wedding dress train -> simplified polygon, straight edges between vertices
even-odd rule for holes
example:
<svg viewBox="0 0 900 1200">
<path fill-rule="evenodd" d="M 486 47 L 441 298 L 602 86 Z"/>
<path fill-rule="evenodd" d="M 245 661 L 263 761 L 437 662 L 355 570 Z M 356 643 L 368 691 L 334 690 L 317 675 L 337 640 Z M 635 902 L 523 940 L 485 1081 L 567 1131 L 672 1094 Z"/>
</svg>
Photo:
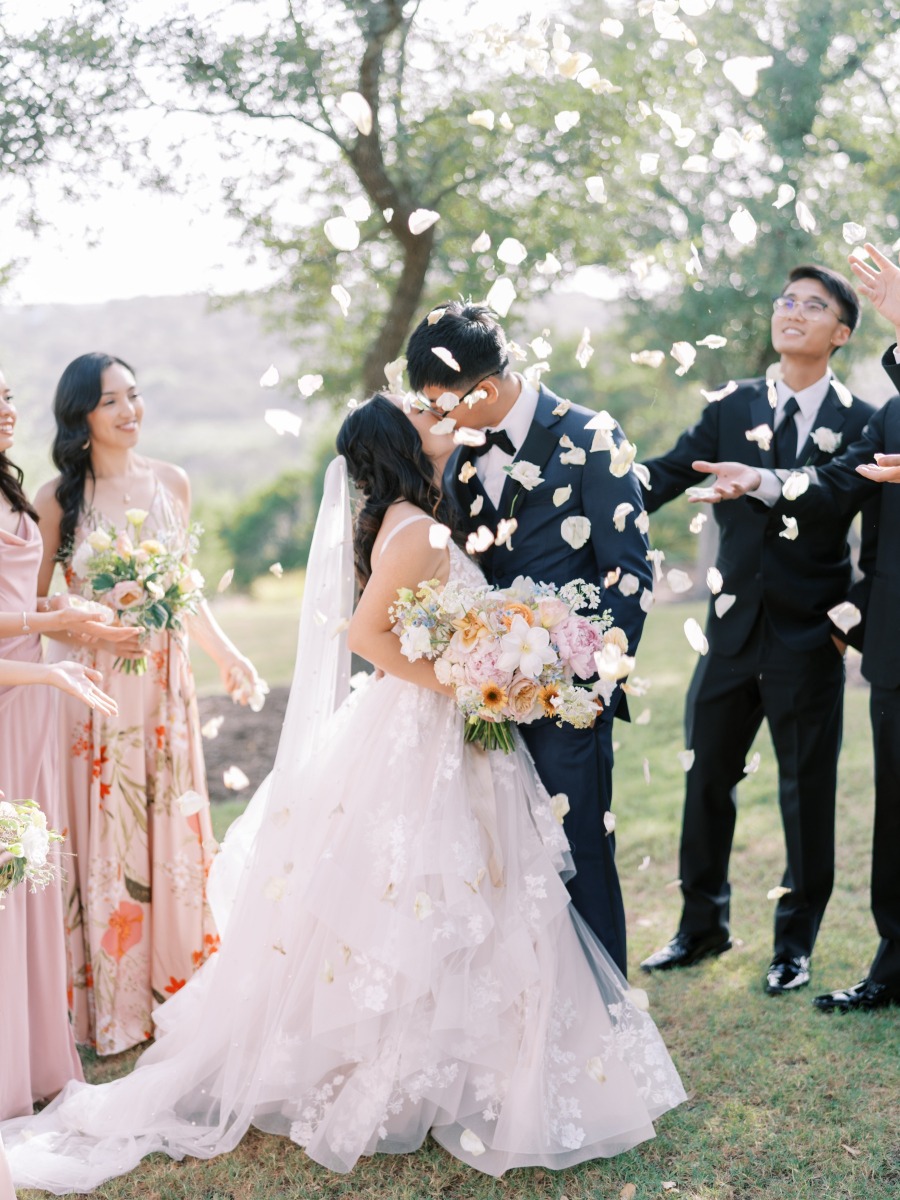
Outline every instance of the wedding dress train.
<svg viewBox="0 0 900 1200">
<path fill-rule="evenodd" d="M 684 1091 L 656 1028 L 571 904 L 561 876 L 570 869 L 567 841 L 527 753 L 486 753 L 464 743 L 461 718 L 451 700 L 394 678 L 371 679 L 333 711 L 346 675 L 336 628 L 349 611 L 351 582 L 345 554 L 336 580 L 333 552 L 347 545 L 347 495 L 332 473 L 317 529 L 301 625 L 298 663 L 275 768 L 224 845 L 211 888 L 223 948 L 157 1014 L 160 1035 L 130 1076 L 102 1086 L 71 1085 L 43 1113 L 2 1126 L 16 1185 L 60 1192 L 91 1190 L 106 1178 L 126 1172 L 152 1151 L 211 1158 L 235 1147 L 249 1126 L 287 1136 L 332 1171 L 348 1171 L 362 1154 L 413 1151 L 429 1132 L 457 1158 L 495 1176 L 514 1166 L 562 1167 L 622 1151 L 653 1135 L 652 1120 L 684 1099 Z M 450 572 L 457 577 L 477 569 L 453 547 Z"/>
</svg>

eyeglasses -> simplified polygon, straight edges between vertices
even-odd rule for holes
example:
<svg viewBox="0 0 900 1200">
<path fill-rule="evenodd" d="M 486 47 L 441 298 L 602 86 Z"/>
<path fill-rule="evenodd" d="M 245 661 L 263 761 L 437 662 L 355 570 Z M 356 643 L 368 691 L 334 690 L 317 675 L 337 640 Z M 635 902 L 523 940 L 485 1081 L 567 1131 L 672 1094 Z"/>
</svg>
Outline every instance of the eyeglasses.
<svg viewBox="0 0 900 1200">
<path fill-rule="evenodd" d="M 806 319 L 813 321 L 820 320 L 826 311 L 834 312 L 838 317 L 841 323 L 847 324 L 842 315 L 822 300 L 813 298 L 800 300 L 793 296 L 777 296 L 773 301 L 773 311 L 779 315 L 792 314 L 800 310 Z"/>
<path fill-rule="evenodd" d="M 425 411 L 442 418 L 451 410 L 444 409 L 426 396 L 420 391 L 416 391 L 415 396 L 416 407 L 421 411 Z M 497 368 L 476 382 L 463 396 L 459 397 L 456 407 L 460 404 L 467 402 L 486 380 L 496 375 L 501 375 L 508 365 L 508 359 L 503 359 Z"/>
</svg>

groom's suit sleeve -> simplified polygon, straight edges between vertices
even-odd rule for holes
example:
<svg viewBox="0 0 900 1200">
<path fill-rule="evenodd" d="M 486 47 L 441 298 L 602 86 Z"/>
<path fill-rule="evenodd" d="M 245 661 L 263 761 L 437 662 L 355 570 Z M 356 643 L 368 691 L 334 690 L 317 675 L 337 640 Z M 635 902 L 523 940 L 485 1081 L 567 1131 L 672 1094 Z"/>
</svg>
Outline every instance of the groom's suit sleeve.
<svg viewBox="0 0 900 1200">
<path fill-rule="evenodd" d="M 616 477 L 609 471 L 609 455 L 599 451 L 587 454 L 582 486 L 582 500 L 584 512 L 591 522 L 591 543 L 597 567 L 597 582 L 602 585 L 605 578 L 618 569 L 621 577 L 632 574 L 640 585 L 632 595 L 624 595 L 617 584 L 604 588 L 600 610 L 610 608 L 615 625 L 623 629 L 629 641 L 629 653 L 633 654 L 639 642 L 646 614 L 639 602 L 644 589 L 652 590 L 653 576 L 647 553 L 649 546 L 646 536 L 634 524 L 643 507 L 642 491 L 635 472 L 631 469 L 622 477 Z M 628 514 L 622 533 L 617 531 L 612 517 L 619 504 L 630 503 L 634 510 Z M 615 435 L 617 442 L 621 439 L 621 430 L 617 428 Z"/>
</svg>

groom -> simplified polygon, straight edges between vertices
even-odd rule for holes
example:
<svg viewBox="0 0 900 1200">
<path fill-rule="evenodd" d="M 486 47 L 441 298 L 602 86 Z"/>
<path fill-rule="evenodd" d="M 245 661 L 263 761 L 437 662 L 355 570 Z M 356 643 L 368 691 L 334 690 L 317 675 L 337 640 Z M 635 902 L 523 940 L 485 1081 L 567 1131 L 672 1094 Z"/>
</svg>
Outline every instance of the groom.
<svg viewBox="0 0 900 1200">
<path fill-rule="evenodd" d="M 454 301 L 433 310 L 412 333 L 407 349 L 409 382 L 422 403 L 441 417 L 451 416 L 458 427 L 485 430 L 485 444 L 461 448 L 449 459 L 444 487 L 456 497 L 464 523 L 473 531 L 484 524 L 493 534 L 504 520 L 517 522 L 509 540 L 487 550 L 480 562 L 492 584 L 507 587 L 519 574 L 559 586 L 579 577 L 601 589 L 598 611 L 611 610 L 614 623 L 627 635 L 629 655 L 637 648 L 652 583 L 647 540 L 634 522 L 643 508 L 639 484 L 626 462 L 620 469 L 615 458 L 628 459 L 628 446 L 619 456 L 607 449 L 591 450 L 595 441 L 624 445 L 622 431 L 611 421 L 609 434 L 586 425 L 599 414 L 560 399 L 541 384 L 537 388 L 511 369 L 505 334 L 488 308 Z M 566 794 L 571 808 L 564 822 L 578 873 L 567 884 L 574 904 L 623 973 L 627 970 L 624 908 L 614 860 L 614 839 L 604 820 L 610 809 L 613 759 L 611 721 L 616 712 L 627 720 L 625 699 L 618 687 L 592 730 L 577 730 L 545 718 L 519 728 L 548 792 Z M 621 506 L 629 506 L 621 533 Z"/>
</svg>

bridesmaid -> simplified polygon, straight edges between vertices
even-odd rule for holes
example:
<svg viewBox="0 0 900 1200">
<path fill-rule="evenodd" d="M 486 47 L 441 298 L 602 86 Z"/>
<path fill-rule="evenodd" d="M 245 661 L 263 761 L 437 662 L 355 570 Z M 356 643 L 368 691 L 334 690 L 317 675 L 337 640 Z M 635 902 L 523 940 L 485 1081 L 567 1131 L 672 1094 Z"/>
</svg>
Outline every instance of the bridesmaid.
<svg viewBox="0 0 900 1200">
<path fill-rule="evenodd" d="M 76 657 L 101 671 L 119 710 L 115 719 L 94 711 L 88 721 L 67 705 L 64 735 L 71 848 L 78 858 L 66 896 L 75 1037 L 79 1043 L 93 1044 L 100 1055 L 112 1055 L 153 1037 L 152 1010 L 180 988 L 217 947 L 218 938 L 206 898 L 206 878 L 216 847 L 211 827 L 197 706 L 186 637 L 177 631 L 158 631 L 112 645 L 104 633 L 75 646 Z M 40 490 L 35 499 L 45 546 L 38 590 L 48 592 L 55 563 L 62 563 L 70 591 L 80 593 L 76 552 L 97 528 L 125 529 L 127 509 L 144 509 L 143 539 L 175 533 L 186 542 L 191 502 L 189 480 L 179 467 L 137 454 L 144 404 L 133 371 L 121 358 L 90 352 L 69 363 L 59 382 L 54 403 L 56 428 L 52 457 L 61 474 Z M 218 664 L 226 691 L 244 702 L 260 684 L 253 666 L 230 642 L 204 603 L 196 617 L 188 618 L 189 631 Z M 123 655 L 147 657 L 148 669 L 143 675 L 127 674 L 113 665 Z M 179 801 L 188 791 L 197 794 L 183 808 Z"/>
<path fill-rule="evenodd" d="M 6 379 L 0 373 L 0 788 L 10 800 L 32 798 L 42 807 L 52 827 L 63 828 L 66 822 L 61 801 L 57 742 L 47 732 L 56 727 L 56 693 L 45 687 L 11 687 L 22 682 L 52 683 L 98 709 L 114 712 L 114 704 L 98 689 L 99 676 L 71 663 L 50 668 L 41 663 L 40 632 L 66 632 L 78 639 L 105 631 L 93 612 L 67 608 L 40 612 L 37 597 L 42 546 L 34 511 L 22 488 L 22 473 L 6 456 L 14 441 L 16 411 Z M 71 1079 L 83 1078 L 67 1013 L 65 942 L 60 886 L 58 882 L 38 894 L 21 887 L 4 899 L 0 919 L 0 1119 L 31 1113 L 33 1102 L 53 1096 Z"/>
</svg>

